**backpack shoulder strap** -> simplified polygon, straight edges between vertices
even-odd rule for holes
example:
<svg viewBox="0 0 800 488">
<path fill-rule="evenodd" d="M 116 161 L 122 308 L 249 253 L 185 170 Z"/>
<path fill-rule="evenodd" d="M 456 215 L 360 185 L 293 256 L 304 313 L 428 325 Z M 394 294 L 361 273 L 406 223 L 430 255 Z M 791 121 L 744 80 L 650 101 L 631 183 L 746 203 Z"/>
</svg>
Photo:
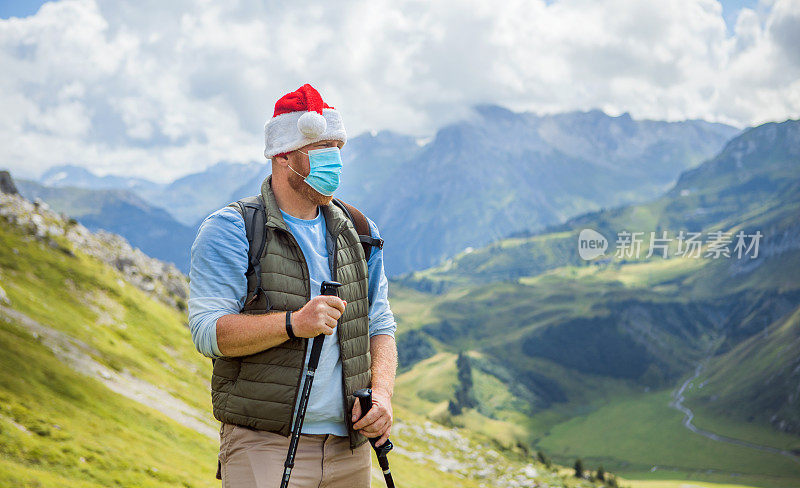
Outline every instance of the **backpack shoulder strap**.
<svg viewBox="0 0 800 488">
<path fill-rule="evenodd" d="M 375 247 L 382 249 L 384 243 L 383 239 L 372 237 L 368 221 L 364 214 L 355 207 L 335 197 L 333 201 L 338 207 L 342 209 L 348 218 L 353 224 L 356 230 L 364 251 L 365 256 L 368 262 L 371 255 L 372 248 Z"/>
<path fill-rule="evenodd" d="M 261 287 L 261 281 L 260 258 L 266 245 L 266 233 L 265 228 L 266 218 L 266 214 L 261 195 L 255 195 L 238 200 L 225 206 L 235 208 L 242 215 L 245 225 L 246 234 L 248 242 L 248 268 L 245 274 L 246 278 L 254 274 L 256 286 L 252 296 L 245 305 L 249 304 L 256 299 L 263 291 Z M 212 367 L 215 365 L 216 359 L 212 357 Z M 267 302 L 267 307 L 269 310 L 269 305 Z M 250 281 L 248 278 L 248 286 Z"/>
<path fill-rule="evenodd" d="M 265 228 L 266 216 L 265 208 L 260 194 L 241 199 L 228 205 L 229 206 L 237 209 L 244 219 L 246 233 L 249 246 L 248 251 L 248 268 L 244 276 L 255 275 L 255 289 L 248 303 L 258 298 L 259 294 L 263 292 L 261 285 L 261 267 L 260 265 L 261 257 L 266 245 L 266 232 Z"/>
</svg>

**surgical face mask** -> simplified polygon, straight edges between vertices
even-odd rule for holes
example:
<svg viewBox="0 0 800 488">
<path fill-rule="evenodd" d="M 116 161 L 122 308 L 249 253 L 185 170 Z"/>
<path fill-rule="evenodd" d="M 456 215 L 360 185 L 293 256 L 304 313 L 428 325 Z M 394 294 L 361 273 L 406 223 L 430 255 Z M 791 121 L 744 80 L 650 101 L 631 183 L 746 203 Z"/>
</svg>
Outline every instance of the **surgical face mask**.
<svg viewBox="0 0 800 488">
<path fill-rule="evenodd" d="M 325 148 L 311 150 L 307 153 L 301 152 L 309 157 L 310 171 L 308 176 L 303 178 L 306 183 L 322 195 L 329 196 L 333 194 L 339 186 L 342 167 L 341 155 L 338 147 L 329 147 Z M 290 166 L 288 167 L 299 176 L 303 176 Z"/>
</svg>

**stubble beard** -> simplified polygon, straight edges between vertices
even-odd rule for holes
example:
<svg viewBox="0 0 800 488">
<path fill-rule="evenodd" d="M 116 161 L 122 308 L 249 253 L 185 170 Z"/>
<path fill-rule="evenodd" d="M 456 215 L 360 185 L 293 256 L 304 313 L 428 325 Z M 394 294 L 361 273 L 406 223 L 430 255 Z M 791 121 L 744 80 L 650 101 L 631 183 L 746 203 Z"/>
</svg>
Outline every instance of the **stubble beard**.
<svg viewBox="0 0 800 488">
<path fill-rule="evenodd" d="M 288 176 L 288 182 L 291 188 L 292 188 L 298 193 L 313 203 L 318 206 L 326 206 L 332 201 L 333 195 L 328 196 L 323 195 L 314 189 L 305 182 L 303 177 L 300 176 L 290 169 Z"/>
</svg>

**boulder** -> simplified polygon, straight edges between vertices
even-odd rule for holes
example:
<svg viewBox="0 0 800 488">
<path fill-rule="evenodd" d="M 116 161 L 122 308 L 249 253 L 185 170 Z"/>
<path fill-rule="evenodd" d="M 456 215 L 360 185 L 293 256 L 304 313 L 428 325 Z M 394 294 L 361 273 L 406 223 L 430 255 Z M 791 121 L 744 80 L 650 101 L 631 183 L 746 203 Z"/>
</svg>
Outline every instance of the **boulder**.
<svg viewBox="0 0 800 488">
<path fill-rule="evenodd" d="M 19 193 L 13 180 L 9 172 L 4 170 L 5 171 L 0 171 L 0 193 L 15 194 Z"/>
</svg>

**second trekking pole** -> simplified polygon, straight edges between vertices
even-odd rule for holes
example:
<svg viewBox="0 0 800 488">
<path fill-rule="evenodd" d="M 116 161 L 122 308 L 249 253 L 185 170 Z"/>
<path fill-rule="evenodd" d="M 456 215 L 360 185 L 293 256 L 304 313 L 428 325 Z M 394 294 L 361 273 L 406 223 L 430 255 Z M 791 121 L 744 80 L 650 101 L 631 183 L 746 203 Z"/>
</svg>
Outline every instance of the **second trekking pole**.
<svg viewBox="0 0 800 488">
<path fill-rule="evenodd" d="M 387 438 L 385 442 L 380 446 L 376 446 L 379 437 L 369 439 L 376 453 L 379 465 L 383 473 L 388 488 L 395 488 L 395 487 L 388 463 L 387 454 L 392 450 L 393 446 L 392 442 Z M 354 395 L 359 401 L 362 415 L 362 417 L 371 409 L 372 403 L 372 392 L 370 388 L 365 388 L 355 392 Z"/>
<path fill-rule="evenodd" d="M 292 430 L 289 448 L 284 466 L 285 466 L 284 473 L 281 482 L 281 488 L 288 488 L 288 484 L 293 466 L 304 418 L 307 408 L 314 376 L 319 360 L 325 335 L 321 334 L 312 339 L 312 346 L 304 382 L 297 413 Z M 342 286 L 341 283 L 330 281 L 322 281 L 320 295 L 337 295 L 338 287 Z"/>
</svg>

